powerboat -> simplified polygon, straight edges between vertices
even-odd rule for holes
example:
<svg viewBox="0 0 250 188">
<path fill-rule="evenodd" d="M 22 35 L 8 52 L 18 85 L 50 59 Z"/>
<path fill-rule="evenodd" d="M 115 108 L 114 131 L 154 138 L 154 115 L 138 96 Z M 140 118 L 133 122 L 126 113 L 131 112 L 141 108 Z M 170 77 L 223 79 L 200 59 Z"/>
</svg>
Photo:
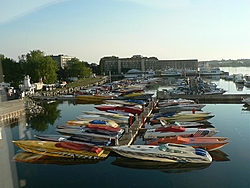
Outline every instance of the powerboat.
<svg viewBox="0 0 250 188">
<path fill-rule="evenodd" d="M 184 163 L 210 163 L 212 162 L 212 158 L 208 152 L 202 149 L 198 148 L 194 148 L 190 146 L 185 145 L 168 143 L 169 144 L 164 144 L 159 146 L 143 145 L 131 145 L 115 146 L 111 147 L 113 151 L 122 156 L 130 158 L 134 158 L 144 160 L 156 161 L 163 162 Z"/>
<path fill-rule="evenodd" d="M 12 141 L 14 144 L 23 150 L 29 152 L 38 154 L 42 154 L 48 156 L 56 157 L 75 158 L 98 159 L 105 158 L 106 158 L 110 152 L 96 146 L 91 146 L 84 144 L 65 142 L 42 141 L 38 140 L 18 140 L 16 141 Z"/>
<path fill-rule="evenodd" d="M 215 128 L 186 128 L 178 126 L 171 126 L 167 127 L 162 127 L 153 129 L 147 129 L 144 135 L 144 139 L 146 140 L 156 138 L 161 138 L 177 136 L 190 137 L 197 137 L 212 136 L 217 133 L 220 132 Z"/>
<path fill-rule="evenodd" d="M 181 144 L 185 145 L 189 145 L 195 148 L 202 148 L 208 151 L 211 151 L 219 149 L 229 143 L 227 139 L 228 138 L 222 137 L 184 137 L 179 136 L 175 137 L 163 138 L 158 138 L 150 140 L 147 141 L 146 144 L 151 145 L 157 145 L 169 143 Z"/>
</svg>

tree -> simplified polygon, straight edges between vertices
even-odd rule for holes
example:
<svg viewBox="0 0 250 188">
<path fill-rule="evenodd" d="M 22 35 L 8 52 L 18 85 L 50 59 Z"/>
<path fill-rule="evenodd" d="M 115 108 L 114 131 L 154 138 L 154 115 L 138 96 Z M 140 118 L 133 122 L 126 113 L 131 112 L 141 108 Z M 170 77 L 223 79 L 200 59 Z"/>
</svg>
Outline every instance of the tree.
<svg viewBox="0 0 250 188">
<path fill-rule="evenodd" d="M 89 67 L 85 66 L 89 64 L 86 62 L 80 61 L 80 60 L 76 58 L 72 58 L 71 60 L 67 61 L 67 65 L 65 67 L 66 72 L 67 72 L 69 77 L 77 77 L 79 78 L 90 77 L 92 73 L 92 71 Z"/>
<path fill-rule="evenodd" d="M 2 68 L 3 69 L 4 81 L 7 82 L 11 83 L 11 85 L 17 88 L 21 80 L 23 80 L 23 71 L 21 65 L 14 60 L 3 56 L 1 56 Z"/>
<path fill-rule="evenodd" d="M 19 62 L 22 64 L 25 74 L 25 75 L 29 75 L 32 79 L 33 82 L 37 82 L 42 78 L 44 83 L 48 84 L 55 83 L 57 79 L 57 73 L 56 73 L 59 69 L 56 62 L 49 56 L 45 56 L 45 53 L 39 50 L 35 50 L 31 51 L 25 55 L 23 55 L 19 58 Z"/>
</svg>

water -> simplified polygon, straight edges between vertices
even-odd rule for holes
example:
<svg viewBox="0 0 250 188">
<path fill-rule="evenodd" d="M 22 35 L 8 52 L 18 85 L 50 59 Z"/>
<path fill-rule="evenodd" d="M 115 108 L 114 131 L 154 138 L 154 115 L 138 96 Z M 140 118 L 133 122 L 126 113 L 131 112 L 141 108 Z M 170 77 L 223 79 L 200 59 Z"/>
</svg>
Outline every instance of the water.
<svg viewBox="0 0 250 188">
<path fill-rule="evenodd" d="M 83 187 L 87 188 L 100 187 L 175 187 L 217 187 L 225 187 L 229 188 L 240 187 L 250 187 L 250 161 L 249 163 L 250 151 L 249 147 L 250 139 L 250 109 L 247 110 L 242 104 L 207 104 L 203 110 L 212 112 L 216 116 L 208 121 L 220 132 L 214 136 L 229 137 L 230 143 L 218 151 L 210 152 L 214 159 L 211 165 L 202 166 L 184 165 L 179 164 L 164 166 L 148 162 L 144 163 L 140 163 L 129 159 L 121 158 L 112 153 L 107 159 L 93 163 L 93 161 L 55 161 L 43 160 L 48 164 L 38 164 L 39 161 L 32 163 L 18 162 L 13 160 L 14 155 L 22 151 L 19 148 L 13 145 L 11 141 L 21 139 L 33 139 L 33 135 L 43 133 L 58 134 L 55 130 L 56 125 L 63 125 L 68 120 L 74 119 L 83 111 L 95 109 L 93 104 L 75 104 L 68 102 L 59 103 L 44 104 L 49 114 L 39 116 L 31 121 L 27 122 L 23 120 L 9 126 L 2 127 L 0 136 L 0 167 L 1 171 L 0 186 L 2 188 L 22 187 L 27 188 L 50 188 L 55 187 L 66 188 Z M 140 137 L 136 143 L 142 142 Z"/>
</svg>

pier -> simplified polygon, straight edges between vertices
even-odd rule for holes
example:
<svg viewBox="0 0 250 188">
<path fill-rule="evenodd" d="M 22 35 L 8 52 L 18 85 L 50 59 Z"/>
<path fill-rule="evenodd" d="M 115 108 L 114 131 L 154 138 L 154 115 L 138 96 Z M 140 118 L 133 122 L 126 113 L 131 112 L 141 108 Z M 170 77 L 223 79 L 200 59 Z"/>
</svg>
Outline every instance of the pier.
<svg viewBox="0 0 250 188">
<path fill-rule="evenodd" d="M 131 126 L 126 129 L 125 128 L 125 132 L 123 135 L 116 144 L 119 145 L 131 145 L 135 141 L 138 134 L 141 128 L 143 128 L 147 119 L 151 114 L 156 106 L 157 103 L 158 102 L 153 100 L 149 102 L 148 106 L 145 107 L 143 112 L 138 116 L 137 115 L 136 119 Z"/>
</svg>

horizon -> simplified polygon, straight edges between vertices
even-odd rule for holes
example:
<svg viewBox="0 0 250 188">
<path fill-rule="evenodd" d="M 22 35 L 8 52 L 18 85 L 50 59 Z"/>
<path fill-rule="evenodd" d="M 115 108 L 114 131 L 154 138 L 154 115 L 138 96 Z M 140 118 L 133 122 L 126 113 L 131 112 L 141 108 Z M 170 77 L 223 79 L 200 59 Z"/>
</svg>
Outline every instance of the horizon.
<svg viewBox="0 0 250 188">
<path fill-rule="evenodd" d="M 57 55 L 61 54 L 75 57 L 83 61 L 99 64 L 100 58 L 108 56 L 116 56 L 120 58 L 127 58 L 137 54 L 147 57 L 156 57 L 162 60 L 198 59 L 198 61 L 210 61 L 250 59 L 250 1 L 246 0 L 242 0 L 240 3 L 232 0 L 225 1 L 219 0 L 215 2 L 207 0 L 156 0 L 153 2 L 148 0 L 37 0 L 34 2 L 30 0 L 24 0 L 20 2 L 10 0 L 3 3 L 0 9 L 3 15 L 0 19 L 0 28 L 2 33 L 0 37 L 1 42 L 0 53 L 6 57 L 17 61 L 19 56 L 29 53 L 32 50 L 41 50 L 47 55 Z"/>
</svg>

